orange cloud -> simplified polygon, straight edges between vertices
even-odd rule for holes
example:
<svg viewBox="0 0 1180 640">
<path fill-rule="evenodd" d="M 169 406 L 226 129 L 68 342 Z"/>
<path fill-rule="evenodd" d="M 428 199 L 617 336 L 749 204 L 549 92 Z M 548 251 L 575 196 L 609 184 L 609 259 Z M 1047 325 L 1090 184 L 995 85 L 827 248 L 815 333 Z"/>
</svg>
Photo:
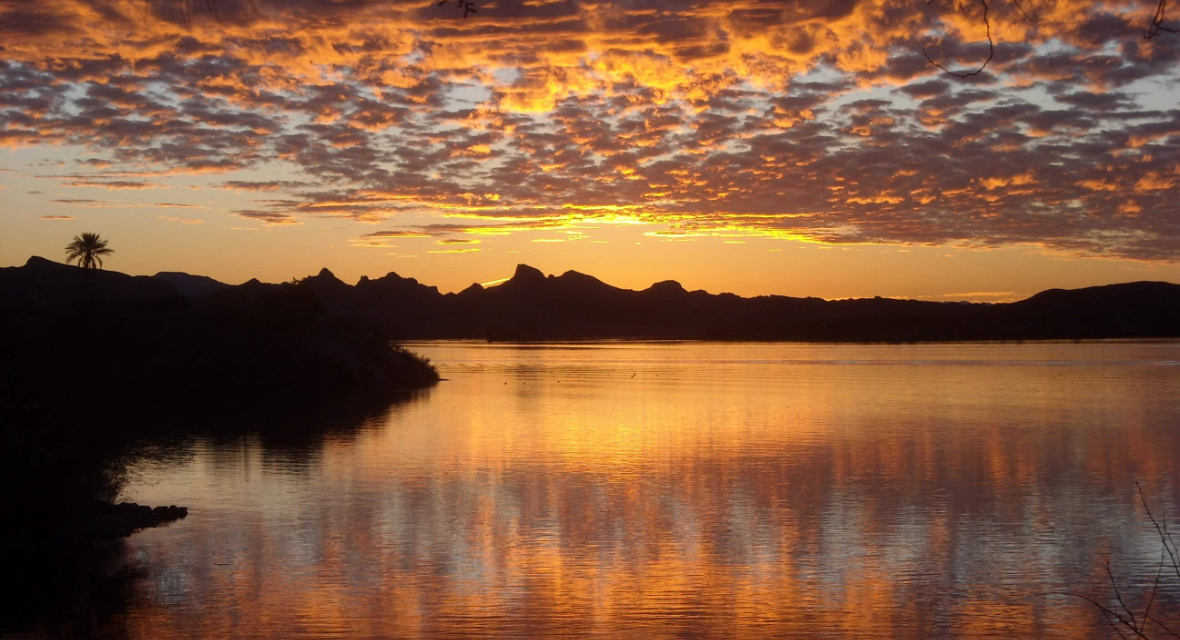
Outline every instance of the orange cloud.
<svg viewBox="0 0 1180 640">
<path fill-rule="evenodd" d="M 1180 253 L 1175 212 L 1180 117 L 1143 96 L 1143 86 L 1169 77 L 1180 62 L 1180 48 L 1162 39 L 1142 45 L 1150 8 L 1086 1 L 1038 6 L 1035 22 L 1016 3 L 992 3 L 986 26 L 979 6 L 914 0 L 774 4 L 706 0 L 666 10 L 641 4 L 531 1 L 496 3 L 466 21 L 438 8 L 400 3 L 223 2 L 221 20 L 199 11 L 186 17 L 181 3 L 110 2 L 101 13 L 76 0 L 10 4 L 1 6 L 0 146 L 58 145 L 83 150 L 78 173 L 50 177 L 65 186 L 132 191 L 173 186 L 152 181 L 167 176 L 225 174 L 217 195 L 266 194 L 234 213 L 267 225 L 300 225 L 308 217 L 427 228 L 429 221 L 462 218 L 473 236 L 578 229 L 593 238 L 599 226 L 630 223 L 664 234 L 662 238 L 696 238 L 694 234 L 749 234 L 829 243 L 1034 244 L 1076 253 L 1172 260 Z M 946 77 L 929 60 L 971 69 L 987 58 L 989 28 L 996 49 L 985 73 L 965 80 Z M 352 243 L 372 247 L 411 236 L 365 236 Z M 1134 215 L 1119 213 L 1128 191 L 1135 191 Z M 69 206 L 104 206 L 84 199 L 58 199 Z"/>
</svg>

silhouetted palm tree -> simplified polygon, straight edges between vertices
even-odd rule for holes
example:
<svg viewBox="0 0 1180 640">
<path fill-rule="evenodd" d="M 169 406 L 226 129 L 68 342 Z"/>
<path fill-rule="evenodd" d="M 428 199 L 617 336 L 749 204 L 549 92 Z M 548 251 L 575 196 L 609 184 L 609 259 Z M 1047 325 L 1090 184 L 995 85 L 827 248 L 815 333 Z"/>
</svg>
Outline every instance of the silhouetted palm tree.
<svg viewBox="0 0 1180 640">
<path fill-rule="evenodd" d="M 102 256 L 113 254 L 113 250 L 109 249 L 105 240 L 95 233 L 83 233 L 79 236 L 75 236 L 73 240 L 66 248 L 67 262 L 77 261 L 80 267 L 86 269 L 103 268 Z"/>
</svg>

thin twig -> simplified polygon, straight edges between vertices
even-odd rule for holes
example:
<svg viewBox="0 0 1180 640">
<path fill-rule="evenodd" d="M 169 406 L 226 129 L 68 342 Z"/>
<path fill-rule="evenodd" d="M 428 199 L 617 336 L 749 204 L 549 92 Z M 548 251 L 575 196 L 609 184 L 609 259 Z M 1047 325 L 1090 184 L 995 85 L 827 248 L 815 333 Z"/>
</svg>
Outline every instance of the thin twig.
<svg viewBox="0 0 1180 640">
<path fill-rule="evenodd" d="M 1126 604 L 1121 595 L 1111 569 L 1111 563 L 1107 559 L 1105 566 L 1112 588 L 1117 600 L 1130 619 L 1132 627 L 1138 629 L 1138 625 L 1134 613 Z"/>
<path fill-rule="evenodd" d="M 477 13 L 477 8 L 474 0 L 457 0 L 459 9 L 463 10 L 463 18 L 466 19 L 470 14 Z M 437 6 L 441 7 L 451 0 L 440 0 Z"/>
<path fill-rule="evenodd" d="M 1171 560 L 1172 565 L 1178 579 L 1180 579 L 1180 563 L 1174 550 L 1175 545 L 1166 529 L 1166 517 L 1163 526 L 1155 519 L 1147 503 L 1141 487 L 1137 480 L 1135 483 L 1144 508 L 1152 523 L 1155 527 L 1163 545 Z"/>
<path fill-rule="evenodd" d="M 1161 524 L 1164 536 L 1166 539 L 1165 546 L 1170 545 L 1173 551 L 1180 555 L 1180 550 L 1177 549 L 1177 546 L 1171 534 L 1168 530 L 1166 515 L 1161 516 Z M 1174 567 L 1177 571 L 1178 578 L 1180 578 L 1180 563 L 1174 563 Z"/>
<path fill-rule="evenodd" d="M 1155 528 L 1163 546 L 1155 579 L 1141 618 L 1137 618 L 1122 596 L 1112 571 L 1110 560 L 1106 561 L 1105 566 L 1111 588 L 1121 608 L 1125 615 L 1101 603 L 1096 595 L 1088 596 L 1070 592 L 1054 592 L 1043 594 L 1065 596 L 1081 599 L 1096 608 L 1111 627 L 1120 637 L 1127 638 L 1124 629 L 1139 638 L 1147 638 L 1148 621 L 1153 623 L 1173 638 L 1180 640 L 1180 634 L 1170 628 L 1152 613 L 1152 608 L 1159 592 L 1159 585 L 1168 559 L 1176 575 L 1180 579 L 1180 550 L 1167 527 L 1166 515 L 1157 520 L 1149 506 L 1142 488 L 1139 482 L 1135 482 L 1141 503 L 1151 522 Z"/>
<path fill-rule="evenodd" d="M 1108 616 L 1108 621 L 1120 636 L 1126 637 L 1118 627 L 1110 619 L 1112 618 L 1129 629 L 1131 629 L 1135 636 L 1142 638 L 1148 638 L 1145 635 L 1132 625 L 1129 620 L 1102 604 L 1094 597 L 1087 596 L 1070 592 L 1048 592 L 1040 595 L 1054 595 L 1071 597 L 1080 599 L 1085 601 L 1097 608 L 1106 616 Z"/>
<path fill-rule="evenodd" d="M 1159 0 L 1156 10 L 1151 23 L 1149 27 L 1143 36 L 1145 40 L 1150 40 L 1157 36 L 1162 32 L 1175 34 L 1180 33 L 1180 29 L 1166 27 L 1162 24 L 1166 16 L 1167 0 Z"/>
<path fill-rule="evenodd" d="M 1156 618 L 1153 616 L 1149 616 L 1149 619 L 1161 628 L 1170 635 L 1175 638 L 1180 639 L 1180 635 L 1173 631 Z"/>
<path fill-rule="evenodd" d="M 1158 589 L 1159 581 L 1162 574 L 1164 563 L 1164 553 L 1161 552 L 1160 560 L 1153 586 L 1151 593 L 1143 614 L 1143 621 L 1140 627 L 1141 631 L 1145 630 L 1148 621 L 1150 617 L 1150 610 L 1156 596 Z"/>
<path fill-rule="evenodd" d="M 1028 13 L 1026 11 L 1019 0 L 1012 0 L 1013 4 L 1017 7 L 1018 11 L 1023 15 L 1028 22 L 1036 26 L 1037 22 L 1037 18 L 1035 16 Z"/>
<path fill-rule="evenodd" d="M 1103 616 L 1106 621 L 1115 631 L 1119 636 L 1121 638 L 1126 639 L 1126 635 L 1121 631 L 1107 612 L 1103 611 Z"/>
<path fill-rule="evenodd" d="M 971 71 L 952 71 L 932 58 L 927 50 L 923 52 L 929 63 L 950 75 L 960 78 L 964 78 L 978 75 L 983 72 L 994 57 L 995 49 L 995 44 L 991 34 L 991 30 L 989 18 L 989 6 L 986 0 L 978 0 L 983 8 L 983 14 L 982 18 L 989 47 L 989 53 L 986 59 L 979 68 Z M 966 14 L 962 4 L 958 7 Z M 931 4 L 931 0 L 927 0 L 927 4 Z"/>
</svg>

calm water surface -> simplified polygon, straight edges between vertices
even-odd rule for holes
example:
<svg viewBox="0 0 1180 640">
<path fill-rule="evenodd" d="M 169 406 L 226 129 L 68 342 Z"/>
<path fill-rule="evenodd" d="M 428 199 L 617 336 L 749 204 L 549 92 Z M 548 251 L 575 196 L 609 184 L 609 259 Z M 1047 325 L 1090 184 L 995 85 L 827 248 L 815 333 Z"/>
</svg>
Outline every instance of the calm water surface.
<svg viewBox="0 0 1180 640">
<path fill-rule="evenodd" d="M 309 441 L 195 439 L 181 462 L 143 466 L 125 495 L 130 501 L 190 505 L 188 520 L 129 538 L 123 562 L 136 568 L 130 605 L 104 625 L 131 637 L 348 637 L 982 637 L 1107 637 L 1096 614 L 1080 603 L 1039 593 L 1062 589 L 1105 592 L 1103 561 L 1110 558 L 1128 599 L 1143 602 L 1162 549 L 1136 497 L 1133 481 L 1140 480 L 1155 510 L 1173 515 L 1180 506 L 1180 343 L 857 345 L 627 343 L 521 346 L 460 342 L 409 344 L 438 364 L 446 381 L 369 420 L 337 425 Z M 1156 610 L 1180 620 L 1175 579 Z"/>
</svg>

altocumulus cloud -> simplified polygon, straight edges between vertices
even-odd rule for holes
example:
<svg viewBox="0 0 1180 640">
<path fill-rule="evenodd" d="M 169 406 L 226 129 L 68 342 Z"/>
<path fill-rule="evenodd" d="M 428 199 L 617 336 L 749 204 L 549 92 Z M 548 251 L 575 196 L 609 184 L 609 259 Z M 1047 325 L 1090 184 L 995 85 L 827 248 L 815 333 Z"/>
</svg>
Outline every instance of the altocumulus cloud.
<svg viewBox="0 0 1180 640">
<path fill-rule="evenodd" d="M 1065 253 L 1171 261 L 1179 252 L 1180 110 L 1150 93 L 1177 78 L 1180 37 L 1141 38 L 1155 3 L 1037 3 L 1034 21 L 1015 3 L 993 3 L 989 17 L 997 49 L 984 74 L 956 80 L 932 66 L 926 56 L 952 69 L 975 69 L 988 57 L 980 4 L 916 0 L 810 0 L 781 4 L 699 0 L 663 10 L 645 2 L 499 2 L 467 20 L 422 1 L 327 3 L 312 0 L 260 1 L 257 14 L 245 0 L 218 0 L 219 19 L 183 15 L 186 3 L 160 0 L 97 4 L 88 0 L 0 1 L 0 146 L 73 145 L 92 152 L 65 186 L 134 190 L 158 186 L 156 176 L 217 173 L 221 188 L 269 196 L 235 214 L 270 225 L 293 225 L 310 216 L 381 222 L 406 211 L 448 218 L 437 227 L 407 230 L 428 236 L 462 233 L 500 234 L 621 224 L 660 225 L 666 237 L 689 241 L 708 236 L 787 238 L 826 243 L 944 244 L 991 247 L 1027 242 Z M 258 180 L 250 177 L 277 165 L 296 167 L 300 180 Z M 378 246 L 402 236 L 361 234 L 354 244 Z"/>
</svg>

